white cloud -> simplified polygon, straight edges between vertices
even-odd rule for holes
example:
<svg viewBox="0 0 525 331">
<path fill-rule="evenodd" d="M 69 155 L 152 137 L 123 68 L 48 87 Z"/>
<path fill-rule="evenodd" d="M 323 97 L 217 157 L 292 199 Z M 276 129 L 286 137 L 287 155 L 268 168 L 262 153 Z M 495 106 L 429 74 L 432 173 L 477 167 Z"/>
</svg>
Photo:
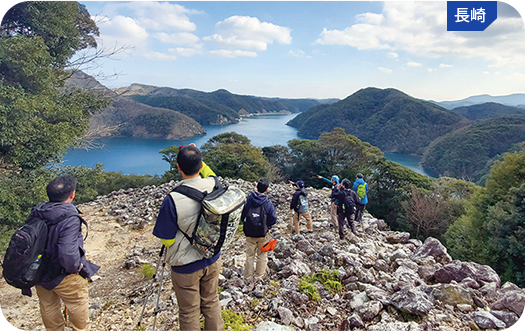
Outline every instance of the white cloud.
<svg viewBox="0 0 525 331">
<path fill-rule="evenodd" d="M 137 21 L 132 18 L 119 15 L 111 19 L 105 19 L 99 26 L 101 33 L 101 38 L 105 46 L 111 47 L 114 45 L 134 47 L 140 49 L 145 47 L 149 35 L 147 31 L 137 23 Z"/>
<path fill-rule="evenodd" d="M 203 40 L 215 43 L 227 48 L 235 49 L 236 48 L 257 50 L 262 51 L 267 49 L 267 45 L 276 42 L 283 44 L 290 44 L 292 39 L 290 34 L 291 30 L 289 28 L 276 25 L 266 22 L 261 22 L 257 17 L 239 16 L 231 16 L 223 21 L 217 22 L 216 27 L 217 33 L 213 35 L 203 38 Z"/>
<path fill-rule="evenodd" d="M 257 52 L 238 50 L 228 50 L 222 49 L 220 50 L 213 50 L 209 52 L 211 54 L 216 56 L 229 58 L 242 57 L 257 57 Z"/>
<path fill-rule="evenodd" d="M 117 4 L 112 4 L 105 7 L 105 11 L 110 13 L 114 12 L 129 11 L 133 11 L 133 17 L 139 22 L 142 27 L 159 31 L 166 30 L 195 31 L 196 27 L 195 23 L 191 22 L 188 15 L 201 13 L 198 10 L 188 9 L 180 5 L 174 4 L 167 2 L 160 2 L 152 0 L 137 0 L 129 2 Z"/>
<path fill-rule="evenodd" d="M 313 57 L 311 56 L 306 54 L 303 50 L 299 49 L 295 49 L 297 50 L 290 50 L 289 53 L 292 56 L 302 58 L 307 58 L 309 59 Z"/>
<path fill-rule="evenodd" d="M 393 49 L 407 52 L 413 55 L 432 58 L 449 57 L 466 58 L 481 57 L 498 67 L 507 64 L 525 64 L 525 31 L 523 27 L 523 19 L 519 17 L 500 17 L 485 30 L 482 36 L 475 32 L 447 32 L 447 22 L 446 18 L 447 6 L 446 2 L 385 2 L 382 14 L 367 13 L 356 15 L 357 23 L 343 29 L 329 30 L 325 28 L 316 43 L 324 45 L 345 45 L 354 47 L 359 50 L 376 49 Z"/>
<path fill-rule="evenodd" d="M 100 38 L 101 44 L 110 47 L 116 44 L 132 48 L 135 55 L 164 60 L 172 60 L 189 53 L 187 49 L 197 49 L 197 53 L 201 51 L 200 38 L 190 31 L 196 31 L 196 24 L 190 21 L 189 16 L 202 13 L 196 10 L 186 8 L 180 5 L 166 2 L 140 2 L 111 2 L 104 6 L 104 13 L 107 17 L 99 26 L 101 34 Z M 149 43 L 151 37 L 163 43 L 188 46 L 184 52 L 182 48 L 167 49 L 167 45 L 156 43 Z M 125 12 L 127 16 L 119 15 Z"/>
<path fill-rule="evenodd" d="M 393 71 L 391 69 L 382 67 L 378 67 L 379 70 L 384 73 L 392 73 Z"/>
<path fill-rule="evenodd" d="M 194 44 L 198 42 L 199 42 L 200 38 L 192 33 L 184 32 L 169 34 L 168 34 L 164 32 L 160 32 L 152 35 L 154 38 L 164 43 L 181 44 Z"/>
<path fill-rule="evenodd" d="M 441 63 L 439 66 L 441 68 L 452 68 L 453 66 L 453 65 Z"/>
<path fill-rule="evenodd" d="M 409 62 L 408 61 L 407 66 L 412 67 L 421 67 L 422 65 L 421 63 L 413 62 Z"/>
<path fill-rule="evenodd" d="M 399 54 L 395 52 L 389 52 L 387 55 L 388 58 L 396 59 L 399 58 Z"/>
<path fill-rule="evenodd" d="M 385 43 L 378 37 L 377 26 L 366 24 L 357 24 L 342 31 L 338 30 L 328 30 L 325 28 L 321 34 L 321 37 L 315 42 L 323 45 L 346 45 L 355 47 L 360 50 L 367 49 L 389 49 L 392 47 Z"/>
<path fill-rule="evenodd" d="M 177 48 L 170 48 L 167 53 L 157 52 L 149 52 L 145 54 L 146 58 L 165 61 L 172 61 L 177 59 L 181 57 L 187 57 L 202 53 L 202 49 L 199 47 L 191 48 L 187 48 L 179 47 Z"/>
</svg>

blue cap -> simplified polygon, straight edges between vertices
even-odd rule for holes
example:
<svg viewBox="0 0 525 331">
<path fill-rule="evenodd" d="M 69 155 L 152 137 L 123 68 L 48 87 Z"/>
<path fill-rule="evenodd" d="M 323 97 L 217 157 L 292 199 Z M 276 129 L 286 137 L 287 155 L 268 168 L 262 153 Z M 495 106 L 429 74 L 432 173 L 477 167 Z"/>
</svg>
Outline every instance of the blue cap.
<svg viewBox="0 0 525 331">
<path fill-rule="evenodd" d="M 339 184 L 340 179 L 339 178 L 337 175 L 333 175 L 331 179 L 333 181 Z"/>
<path fill-rule="evenodd" d="M 304 183 L 303 181 L 298 181 L 295 183 L 299 188 L 303 188 L 305 184 Z"/>
</svg>

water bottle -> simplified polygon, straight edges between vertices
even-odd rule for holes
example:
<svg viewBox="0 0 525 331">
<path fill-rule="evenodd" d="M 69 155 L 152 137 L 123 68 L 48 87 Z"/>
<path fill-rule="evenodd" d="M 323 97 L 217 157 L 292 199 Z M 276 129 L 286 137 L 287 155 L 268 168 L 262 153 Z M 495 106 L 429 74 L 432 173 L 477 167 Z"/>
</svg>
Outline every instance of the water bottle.
<svg viewBox="0 0 525 331">
<path fill-rule="evenodd" d="M 41 262 L 42 254 L 38 255 L 36 259 L 32 262 L 27 271 L 22 277 L 23 281 L 28 282 L 28 283 L 34 281 L 37 272 L 41 264 Z"/>
</svg>

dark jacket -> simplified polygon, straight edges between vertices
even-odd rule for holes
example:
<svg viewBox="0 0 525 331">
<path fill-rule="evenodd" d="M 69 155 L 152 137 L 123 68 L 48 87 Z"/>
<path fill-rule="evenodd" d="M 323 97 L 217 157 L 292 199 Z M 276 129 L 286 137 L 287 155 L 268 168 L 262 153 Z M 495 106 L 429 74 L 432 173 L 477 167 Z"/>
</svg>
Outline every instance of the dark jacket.
<svg viewBox="0 0 525 331">
<path fill-rule="evenodd" d="M 299 199 L 300 195 L 304 195 L 306 198 L 307 194 L 307 190 L 306 192 L 305 188 L 300 188 L 295 191 L 292 197 L 291 203 L 290 205 L 290 209 L 297 211 L 299 206 Z"/>
<path fill-rule="evenodd" d="M 266 225 L 269 230 L 277 221 L 277 217 L 275 209 L 272 203 L 265 194 L 257 192 L 252 192 L 248 197 L 245 205 L 243 208 L 241 216 L 241 220 L 245 220 L 248 211 L 250 207 L 263 205 L 265 211 L 267 216 Z"/>
<path fill-rule="evenodd" d="M 344 212 L 343 208 L 344 202 L 347 196 L 348 196 L 349 199 L 347 200 L 353 208 L 351 209 L 353 210 L 346 210 L 346 214 L 351 214 L 354 210 L 355 212 L 355 208 L 359 203 L 360 205 L 360 201 L 359 197 L 356 192 L 350 189 L 344 189 L 342 188 L 338 191 L 333 190 L 332 197 L 337 199 L 338 200 L 337 209 L 337 213 L 339 214 Z"/>
<path fill-rule="evenodd" d="M 66 218 L 57 224 L 50 226 L 48 230 L 48 237 L 45 256 L 47 261 L 48 269 L 38 285 L 50 290 L 57 286 L 67 275 L 72 274 L 80 273 L 83 277 L 88 278 L 94 275 L 100 267 L 88 261 L 85 256 L 85 252 L 83 248 L 83 237 L 81 229 L 81 219 L 77 216 L 73 216 L 79 214 L 77 209 L 72 203 L 54 202 L 46 202 L 35 207 L 34 209 L 47 219 L 51 220 L 67 213 L 74 215 Z"/>
</svg>

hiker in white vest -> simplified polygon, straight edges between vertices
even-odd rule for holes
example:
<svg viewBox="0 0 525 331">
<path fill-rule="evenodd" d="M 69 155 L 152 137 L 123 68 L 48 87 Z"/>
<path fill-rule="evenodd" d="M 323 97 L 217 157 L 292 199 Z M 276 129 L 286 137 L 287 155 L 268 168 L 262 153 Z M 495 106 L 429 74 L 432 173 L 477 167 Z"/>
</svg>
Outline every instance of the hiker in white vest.
<svg viewBox="0 0 525 331">
<path fill-rule="evenodd" d="M 221 315 L 221 309 L 218 294 L 218 280 L 222 263 L 220 252 L 210 258 L 206 258 L 194 248 L 181 232 L 192 233 L 194 227 L 200 214 L 202 204 L 177 192 L 171 192 L 164 200 L 161 206 L 153 232 L 156 237 L 160 238 L 163 244 L 167 247 L 166 260 L 171 267 L 172 281 L 179 307 L 179 316 L 180 330 L 200 330 L 200 314 L 204 315 L 204 330 L 223 330 L 224 324 Z M 214 173 L 202 160 L 201 151 L 192 144 L 180 148 L 177 158 L 177 167 L 184 179 L 179 183 L 203 191 L 211 192 L 215 186 Z"/>
</svg>

